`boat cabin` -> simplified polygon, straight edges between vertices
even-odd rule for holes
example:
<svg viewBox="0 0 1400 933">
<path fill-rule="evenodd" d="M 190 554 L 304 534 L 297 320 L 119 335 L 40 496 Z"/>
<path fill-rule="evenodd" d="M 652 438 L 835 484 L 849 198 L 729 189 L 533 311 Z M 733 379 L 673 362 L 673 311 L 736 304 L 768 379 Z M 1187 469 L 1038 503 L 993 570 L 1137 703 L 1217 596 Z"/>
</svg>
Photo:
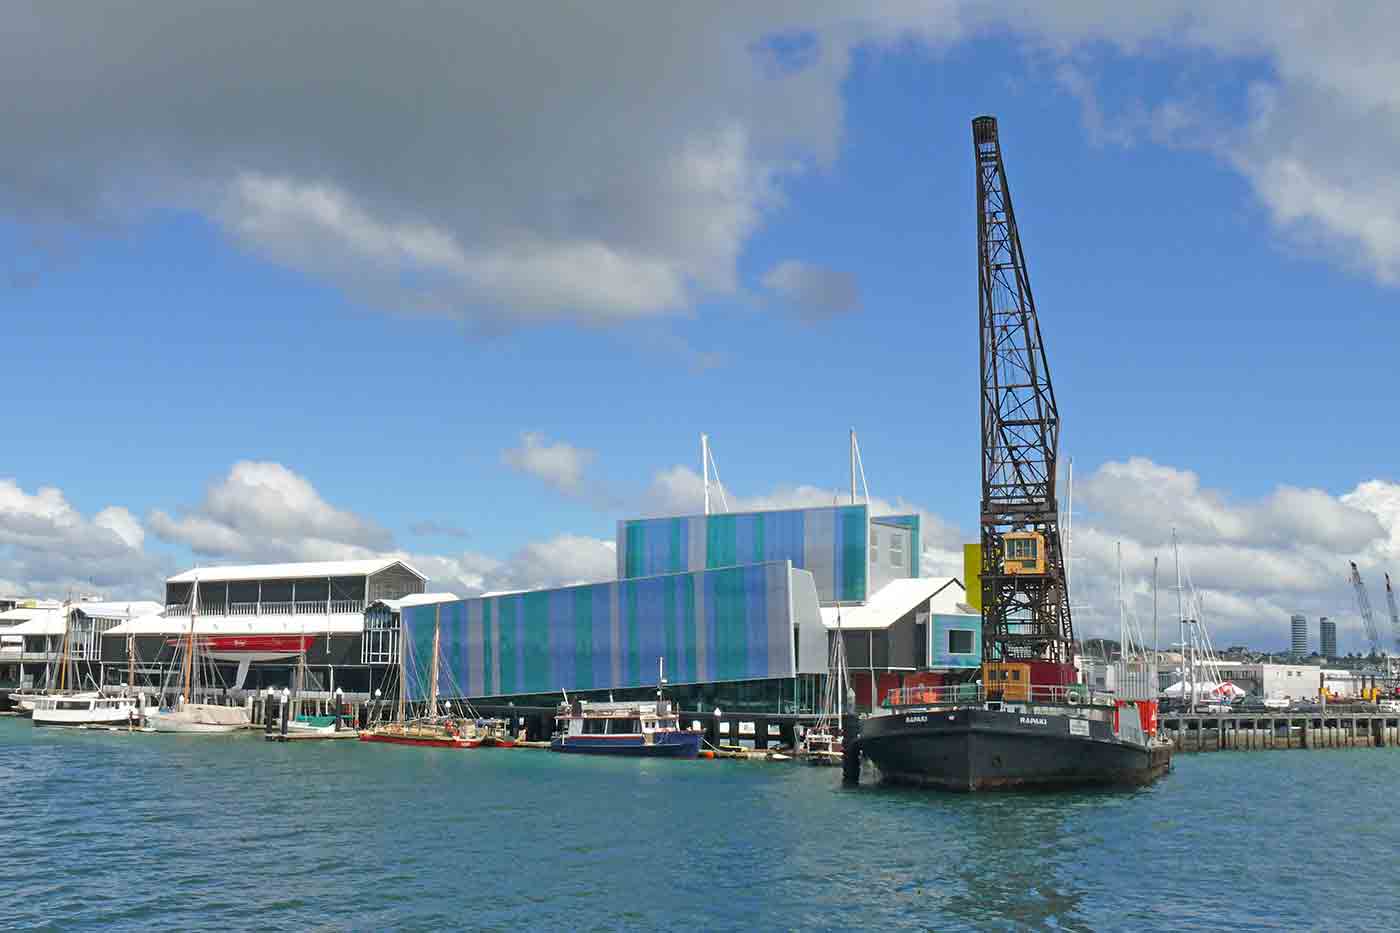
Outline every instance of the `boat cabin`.
<svg viewBox="0 0 1400 933">
<path fill-rule="evenodd" d="M 627 736 L 632 738 L 649 737 L 659 732 L 680 731 L 678 715 L 669 701 L 640 703 L 636 702 L 596 703 L 575 700 L 571 705 L 562 706 L 556 718 L 557 733 L 567 736 Z"/>
</svg>

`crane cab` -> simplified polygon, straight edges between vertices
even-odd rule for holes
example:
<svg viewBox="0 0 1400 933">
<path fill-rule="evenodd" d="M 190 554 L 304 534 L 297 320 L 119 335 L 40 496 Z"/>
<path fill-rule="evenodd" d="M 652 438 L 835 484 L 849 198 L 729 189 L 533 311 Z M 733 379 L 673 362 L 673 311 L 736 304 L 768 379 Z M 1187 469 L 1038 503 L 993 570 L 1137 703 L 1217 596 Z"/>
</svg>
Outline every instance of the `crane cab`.
<svg viewBox="0 0 1400 933">
<path fill-rule="evenodd" d="M 1007 574 L 1044 574 L 1046 569 L 1045 548 L 1045 538 L 1042 533 L 1032 531 L 1006 532 L 1002 537 L 1003 549 L 1003 572 Z"/>
</svg>

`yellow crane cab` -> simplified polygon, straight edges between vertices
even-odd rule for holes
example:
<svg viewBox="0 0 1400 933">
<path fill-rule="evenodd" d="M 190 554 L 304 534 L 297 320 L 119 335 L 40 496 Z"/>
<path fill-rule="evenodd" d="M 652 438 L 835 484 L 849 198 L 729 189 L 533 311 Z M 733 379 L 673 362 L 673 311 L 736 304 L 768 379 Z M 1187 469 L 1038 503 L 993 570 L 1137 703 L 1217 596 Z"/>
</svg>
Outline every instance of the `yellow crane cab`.
<svg viewBox="0 0 1400 933">
<path fill-rule="evenodd" d="M 1045 570 L 1045 541 L 1043 533 L 1031 531 L 1006 532 L 1002 537 L 1003 545 L 1003 569 L 1006 574 L 1043 574 Z"/>
</svg>

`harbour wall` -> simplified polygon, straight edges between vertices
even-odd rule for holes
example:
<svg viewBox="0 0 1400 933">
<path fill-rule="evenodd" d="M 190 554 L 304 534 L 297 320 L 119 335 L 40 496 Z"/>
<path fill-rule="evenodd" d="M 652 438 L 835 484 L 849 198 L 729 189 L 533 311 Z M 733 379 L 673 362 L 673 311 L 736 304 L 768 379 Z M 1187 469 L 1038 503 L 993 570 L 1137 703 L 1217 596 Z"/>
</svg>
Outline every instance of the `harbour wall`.
<svg viewBox="0 0 1400 933">
<path fill-rule="evenodd" d="M 1400 714 L 1385 711 L 1340 709 L 1335 711 L 1300 713 L 1283 711 L 1276 714 L 1242 715 L 1231 713 L 1209 714 L 1164 714 L 1159 717 L 1159 731 L 1171 739 L 1177 752 L 1240 751 L 1283 749 L 1376 748 L 1400 746 Z"/>
</svg>

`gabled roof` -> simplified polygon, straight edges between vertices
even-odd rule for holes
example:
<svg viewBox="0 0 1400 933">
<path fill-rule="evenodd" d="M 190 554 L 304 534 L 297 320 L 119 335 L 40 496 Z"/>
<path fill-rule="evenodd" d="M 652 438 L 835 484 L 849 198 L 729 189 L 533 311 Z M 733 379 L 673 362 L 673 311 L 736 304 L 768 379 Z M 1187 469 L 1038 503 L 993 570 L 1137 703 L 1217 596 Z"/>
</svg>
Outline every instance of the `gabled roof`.
<svg viewBox="0 0 1400 933">
<path fill-rule="evenodd" d="M 959 614 L 966 610 L 960 605 L 964 597 L 964 587 L 959 579 L 952 577 L 931 578 L 908 578 L 892 580 L 877 591 L 863 604 L 855 606 L 841 606 L 839 610 L 840 625 L 843 630 L 877 630 L 887 628 L 909 612 L 922 604 L 929 604 L 932 612 L 938 614 Z M 829 629 L 837 628 L 838 610 L 833 606 L 823 606 L 821 610 L 823 623 Z"/>
<path fill-rule="evenodd" d="M 167 583 L 189 583 L 197 579 L 202 583 L 251 581 L 258 580 L 364 576 L 379 572 L 397 564 L 402 566 L 421 579 L 427 579 L 410 565 L 396 558 L 381 558 L 377 559 L 206 567 L 195 568 L 168 578 Z"/>
</svg>

